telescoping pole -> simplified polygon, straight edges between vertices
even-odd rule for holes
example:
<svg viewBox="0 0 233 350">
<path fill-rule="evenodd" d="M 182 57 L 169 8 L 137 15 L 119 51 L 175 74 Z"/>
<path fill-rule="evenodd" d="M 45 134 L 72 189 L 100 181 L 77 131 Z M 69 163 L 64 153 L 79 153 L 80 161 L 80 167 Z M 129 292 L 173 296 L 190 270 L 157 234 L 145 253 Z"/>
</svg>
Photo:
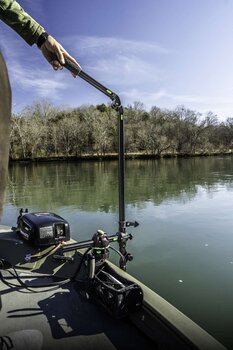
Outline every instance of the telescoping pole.
<svg viewBox="0 0 233 350">
<path fill-rule="evenodd" d="M 118 158 L 119 161 L 118 166 L 118 170 L 119 182 L 118 186 L 119 192 L 119 232 L 126 233 L 126 229 L 125 210 L 125 150 L 124 129 L 124 125 L 123 110 L 122 113 L 118 111 L 118 149 L 119 147 Z"/>
<path fill-rule="evenodd" d="M 136 227 L 139 225 L 137 221 L 131 222 L 126 221 L 125 216 L 125 153 L 124 130 L 124 125 L 123 108 L 119 96 L 112 91 L 113 90 L 107 88 L 83 71 L 80 66 L 77 65 L 66 58 L 64 66 L 73 73 L 77 75 L 83 79 L 88 83 L 103 93 L 110 98 L 112 102 L 111 107 L 116 110 L 118 117 L 118 181 L 119 203 L 119 230 L 117 234 L 119 246 L 120 253 L 123 255 L 123 259 L 121 258 L 119 263 L 121 268 L 126 271 L 126 265 L 127 261 L 131 261 L 133 258 L 132 254 L 128 253 L 126 249 L 126 243 L 128 239 L 132 239 L 132 235 L 127 233 L 126 228 L 130 226 Z"/>
<path fill-rule="evenodd" d="M 119 96 L 110 90 L 112 89 L 107 88 L 83 71 L 80 66 L 78 66 L 71 61 L 66 58 L 64 66 L 66 68 L 76 75 L 80 77 L 88 83 L 103 93 L 107 96 L 112 100 L 112 108 L 116 110 L 118 115 L 118 161 L 119 159 L 118 166 L 118 177 L 119 199 L 119 233 L 126 233 L 125 207 L 125 156 L 124 127 L 123 108 Z"/>
</svg>

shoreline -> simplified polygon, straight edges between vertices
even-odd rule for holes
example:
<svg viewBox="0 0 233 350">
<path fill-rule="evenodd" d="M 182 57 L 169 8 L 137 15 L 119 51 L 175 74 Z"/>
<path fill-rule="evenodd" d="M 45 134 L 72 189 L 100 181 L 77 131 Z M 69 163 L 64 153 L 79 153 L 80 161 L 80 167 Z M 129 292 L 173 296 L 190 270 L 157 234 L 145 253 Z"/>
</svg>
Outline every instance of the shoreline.
<svg viewBox="0 0 233 350">
<path fill-rule="evenodd" d="M 29 157 L 25 158 L 9 159 L 9 164 L 18 162 L 20 163 L 24 162 L 29 163 L 45 162 L 64 161 L 99 161 L 118 160 L 118 153 L 113 153 L 109 154 L 102 155 L 94 154 L 86 154 L 78 156 L 61 156 L 39 157 Z M 227 152 L 220 152 L 203 152 L 192 154 L 185 153 L 175 154 L 170 154 L 170 153 L 158 155 L 159 154 L 149 154 L 141 152 L 133 153 L 125 153 L 125 158 L 130 160 L 135 159 L 156 159 L 179 158 L 189 158 L 198 157 L 221 156 L 232 156 L 233 154 L 231 151 Z"/>
</svg>

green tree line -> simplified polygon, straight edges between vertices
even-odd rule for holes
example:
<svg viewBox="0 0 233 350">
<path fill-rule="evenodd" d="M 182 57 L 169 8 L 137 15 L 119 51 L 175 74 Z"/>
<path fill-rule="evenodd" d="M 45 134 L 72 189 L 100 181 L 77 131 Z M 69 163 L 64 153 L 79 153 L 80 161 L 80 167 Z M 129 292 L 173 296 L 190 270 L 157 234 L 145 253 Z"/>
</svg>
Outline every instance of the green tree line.
<svg viewBox="0 0 233 350">
<path fill-rule="evenodd" d="M 117 131 L 117 117 L 115 111 L 109 106 L 104 104 L 98 105 L 81 106 L 76 108 L 57 108 L 49 100 L 40 100 L 25 108 L 21 113 L 12 115 L 10 142 L 10 159 L 14 160 L 19 159 L 61 157 L 81 157 L 87 155 L 105 156 L 117 153 L 118 136 Z M 172 155 L 186 155 L 223 153 L 230 152 L 233 147 L 233 118 L 229 118 L 220 123 L 215 113 L 209 112 L 204 115 L 179 105 L 175 110 L 162 109 L 155 106 L 148 112 L 140 101 L 133 104 L 124 108 L 125 128 L 125 140 L 126 154 L 140 154 L 157 156 Z"/>
</svg>

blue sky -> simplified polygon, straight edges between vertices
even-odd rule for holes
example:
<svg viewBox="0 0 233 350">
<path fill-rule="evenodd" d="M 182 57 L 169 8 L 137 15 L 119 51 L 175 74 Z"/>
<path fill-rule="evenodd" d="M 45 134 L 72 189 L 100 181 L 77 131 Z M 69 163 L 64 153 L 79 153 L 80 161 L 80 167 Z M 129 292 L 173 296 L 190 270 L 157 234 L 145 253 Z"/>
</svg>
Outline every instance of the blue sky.
<svg viewBox="0 0 233 350">
<path fill-rule="evenodd" d="M 70 0 L 66 2 L 59 0 L 19 0 L 22 7 L 29 13 L 75 57 L 85 71 L 120 95 L 124 105 L 131 104 L 135 101 L 141 101 L 149 111 L 152 106 L 172 109 L 181 105 L 204 114 L 210 111 L 214 112 L 220 121 L 233 116 L 233 1 L 229 0 L 87 0 Z M 0 45 L 8 65 L 13 93 L 13 109 L 16 113 L 34 101 L 43 98 L 49 98 L 55 105 L 76 107 L 85 104 L 107 103 L 108 99 L 79 78 L 75 79 L 65 70 L 56 72 L 48 65 L 36 46 L 30 47 L 11 29 L 1 22 L 0 27 Z"/>
</svg>

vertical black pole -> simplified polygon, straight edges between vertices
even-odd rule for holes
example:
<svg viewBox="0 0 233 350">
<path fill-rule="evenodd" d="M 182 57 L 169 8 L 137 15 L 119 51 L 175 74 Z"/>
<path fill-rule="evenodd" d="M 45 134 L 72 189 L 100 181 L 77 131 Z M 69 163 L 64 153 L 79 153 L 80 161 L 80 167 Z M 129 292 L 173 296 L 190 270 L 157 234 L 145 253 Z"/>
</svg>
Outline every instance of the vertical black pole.
<svg viewBox="0 0 233 350">
<path fill-rule="evenodd" d="M 112 101 L 111 107 L 117 111 L 118 117 L 118 175 L 119 197 L 119 229 L 118 236 L 119 250 L 123 256 L 120 260 L 120 267 L 124 270 L 126 270 L 126 262 L 132 260 L 133 256 L 126 251 L 126 243 L 129 238 L 126 231 L 126 226 L 136 226 L 139 224 L 137 222 L 133 223 L 126 222 L 125 217 L 125 150 L 124 131 L 124 127 L 123 108 L 119 96 L 117 95 L 109 89 L 105 87 L 82 70 L 80 66 L 78 66 L 71 61 L 66 59 L 64 66 L 68 69 L 75 74 L 79 76 L 100 91 L 110 98 Z"/>
<path fill-rule="evenodd" d="M 123 113 L 123 109 L 118 110 L 118 149 L 119 155 L 118 168 L 119 198 L 119 232 L 124 233 L 126 232 L 125 209 L 125 151 L 124 130 L 124 124 Z"/>
</svg>

